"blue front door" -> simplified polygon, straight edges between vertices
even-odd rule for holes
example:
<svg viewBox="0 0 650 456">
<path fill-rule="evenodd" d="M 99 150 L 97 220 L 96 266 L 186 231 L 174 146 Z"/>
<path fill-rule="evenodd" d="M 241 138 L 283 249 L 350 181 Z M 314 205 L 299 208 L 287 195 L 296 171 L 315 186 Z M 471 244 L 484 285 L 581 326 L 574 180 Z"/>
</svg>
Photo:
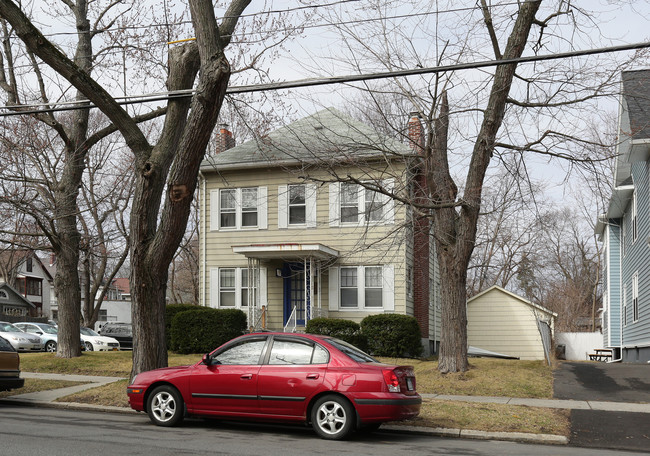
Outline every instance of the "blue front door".
<svg viewBox="0 0 650 456">
<path fill-rule="evenodd" d="M 305 281 L 305 272 L 303 263 L 285 263 L 283 268 L 284 288 L 284 325 L 288 321 L 295 306 L 296 314 L 297 325 L 305 325 L 305 312 L 306 304 Z"/>
</svg>

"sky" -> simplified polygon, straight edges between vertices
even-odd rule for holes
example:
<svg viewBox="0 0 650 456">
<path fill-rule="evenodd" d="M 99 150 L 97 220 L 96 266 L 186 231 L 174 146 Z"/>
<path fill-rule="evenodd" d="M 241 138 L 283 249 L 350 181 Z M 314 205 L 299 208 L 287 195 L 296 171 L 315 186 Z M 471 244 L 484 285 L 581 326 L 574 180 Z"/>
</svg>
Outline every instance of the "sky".
<svg viewBox="0 0 650 456">
<path fill-rule="evenodd" d="M 242 18 L 228 55 L 235 69 L 246 66 L 256 53 L 281 39 L 288 30 L 300 30 L 279 46 L 270 47 L 258 64 L 259 70 L 233 74 L 232 85 L 291 80 L 436 66 L 439 61 L 444 64 L 490 60 L 494 55 L 489 40 L 480 23 L 482 18 L 475 1 L 427 1 L 323 0 L 319 1 L 253 0 Z M 121 44 L 134 45 L 138 39 L 147 52 L 134 50 L 127 56 L 120 51 L 108 50 L 99 60 L 96 75 L 112 93 L 134 95 L 164 91 L 164 64 L 170 40 L 193 38 L 185 0 L 148 0 L 137 4 L 131 2 L 121 5 L 123 15 L 107 35 Z M 650 41 L 650 1 L 631 1 L 580 0 L 571 3 L 584 13 L 564 17 L 558 26 L 545 29 L 541 54 Z M 457 112 L 453 125 L 452 155 L 461 176 L 467 159 L 467 150 L 481 119 L 476 110 L 484 105 L 489 86 L 485 82 L 492 69 L 456 71 L 448 83 L 450 101 Z M 267 112 L 282 112 L 275 121 L 293 120 L 331 105 L 348 112 L 354 109 L 364 83 L 280 90 L 275 99 L 252 95 L 251 100 L 265 100 Z M 547 128 L 570 125 L 578 131 L 585 129 L 585 121 L 606 123 L 618 111 L 616 96 L 598 100 L 587 113 L 566 114 L 567 110 L 537 117 L 523 114 L 504 129 L 518 139 L 536 136 Z M 74 23 L 55 13 L 60 4 L 39 0 L 34 3 L 34 14 L 48 36 L 64 48 L 73 36 Z M 540 156 L 529 161 L 536 177 L 546 185 L 553 199 L 563 200 L 567 194 L 566 165 Z M 628 52 L 602 57 L 587 57 L 581 61 L 593 71 L 600 69 L 602 79 L 618 72 L 614 65 L 632 54 Z M 416 98 L 432 88 L 432 76 L 400 78 L 392 82 Z M 495 20 L 513 13 L 516 1 L 493 1 Z M 542 64 L 520 65 L 520 74 L 530 77 L 542 74 L 549 68 Z M 64 81 L 52 74 L 47 80 L 63 98 L 71 92 Z M 563 79 L 562 68 L 556 67 L 548 78 L 556 82 Z M 497 33 L 503 46 L 508 28 L 497 26 Z M 558 2 L 544 1 L 544 16 L 553 12 L 548 6 Z M 247 41 L 246 51 L 238 52 L 238 41 Z M 27 82 L 33 77 L 27 68 L 22 76 Z M 418 110 L 427 108 L 425 101 L 413 104 Z M 223 2 L 217 2 L 217 14 L 223 14 Z M 127 61 L 128 71 L 124 72 L 121 65 L 123 56 Z M 260 28 L 268 32 L 263 39 L 256 31 Z M 546 91 L 559 86 L 547 83 Z M 354 35 L 363 36 L 363 40 L 355 40 Z M 330 26 L 331 21 L 338 23 L 339 27 Z M 528 95 L 520 90 L 519 97 Z M 282 103 L 282 109 L 272 105 Z"/>
</svg>

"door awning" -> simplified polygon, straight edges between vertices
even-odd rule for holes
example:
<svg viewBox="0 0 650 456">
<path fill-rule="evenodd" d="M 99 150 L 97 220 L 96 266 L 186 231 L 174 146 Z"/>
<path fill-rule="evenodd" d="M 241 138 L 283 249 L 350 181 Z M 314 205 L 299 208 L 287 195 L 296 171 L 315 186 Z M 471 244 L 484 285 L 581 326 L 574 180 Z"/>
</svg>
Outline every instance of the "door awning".
<svg viewBox="0 0 650 456">
<path fill-rule="evenodd" d="M 281 244 L 256 244 L 233 246 L 232 249 L 234 253 L 241 254 L 248 258 L 265 259 L 301 259 L 312 258 L 324 260 L 336 258 L 339 256 L 339 251 L 318 243 L 314 244 L 290 243 L 283 243 Z"/>
</svg>

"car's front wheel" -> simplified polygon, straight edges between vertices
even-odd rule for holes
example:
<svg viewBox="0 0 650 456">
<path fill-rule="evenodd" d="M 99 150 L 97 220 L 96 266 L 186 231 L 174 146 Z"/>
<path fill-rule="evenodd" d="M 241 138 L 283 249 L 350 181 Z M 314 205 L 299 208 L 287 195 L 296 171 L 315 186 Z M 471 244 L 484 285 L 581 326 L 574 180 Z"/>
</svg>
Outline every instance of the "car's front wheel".
<svg viewBox="0 0 650 456">
<path fill-rule="evenodd" d="M 50 353 L 56 352 L 57 348 L 57 344 L 55 341 L 49 340 L 51 341 L 47 341 L 45 345 L 45 351 L 48 352 L 52 352 Z"/>
<path fill-rule="evenodd" d="M 159 426 L 173 426 L 181 422 L 184 416 L 184 402 L 180 393 L 176 388 L 168 385 L 162 385 L 153 390 L 148 399 L 147 406 L 147 410 L 150 420 L 155 424 Z"/>
<path fill-rule="evenodd" d="M 87 341 L 84 343 L 86 351 L 93 351 L 93 346 L 91 342 Z"/>
<path fill-rule="evenodd" d="M 317 400 L 312 409 L 311 414 L 312 427 L 319 436 L 325 439 L 332 440 L 338 440 L 343 439 L 349 435 L 353 429 L 355 418 L 355 412 L 353 407 L 347 399 L 336 395 L 326 395 Z"/>
</svg>

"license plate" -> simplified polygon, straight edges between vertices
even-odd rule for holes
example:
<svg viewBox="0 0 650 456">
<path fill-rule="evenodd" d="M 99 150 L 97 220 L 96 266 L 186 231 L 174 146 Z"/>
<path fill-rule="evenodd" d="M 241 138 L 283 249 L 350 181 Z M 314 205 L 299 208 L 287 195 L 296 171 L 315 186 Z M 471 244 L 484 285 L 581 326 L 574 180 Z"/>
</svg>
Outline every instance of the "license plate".
<svg viewBox="0 0 650 456">
<path fill-rule="evenodd" d="M 413 391 L 414 389 L 413 380 L 411 377 L 407 377 L 406 379 L 407 389 L 409 391 Z"/>
</svg>

